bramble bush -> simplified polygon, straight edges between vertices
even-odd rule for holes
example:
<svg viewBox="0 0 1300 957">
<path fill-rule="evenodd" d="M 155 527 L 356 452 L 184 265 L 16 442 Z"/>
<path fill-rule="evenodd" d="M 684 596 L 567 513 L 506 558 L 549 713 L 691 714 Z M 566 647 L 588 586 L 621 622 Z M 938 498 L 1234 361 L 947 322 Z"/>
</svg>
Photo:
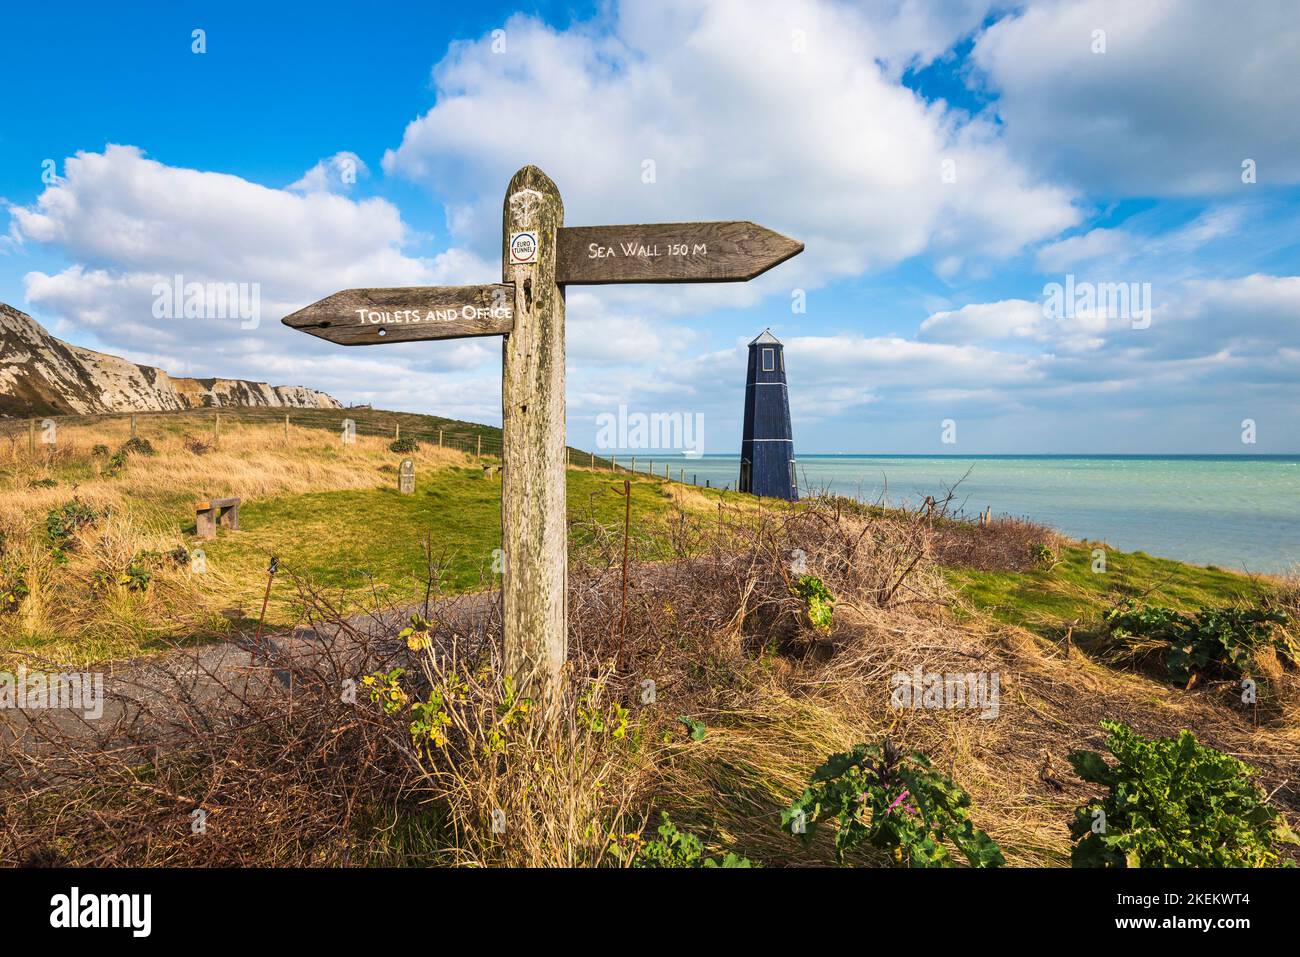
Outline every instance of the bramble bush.
<svg viewBox="0 0 1300 957">
<path fill-rule="evenodd" d="M 1069 761 L 1080 778 L 1109 788 L 1106 798 L 1077 807 L 1070 831 L 1074 844 L 1070 858 L 1074 867 L 1262 867 L 1282 864 L 1278 845 L 1297 842 L 1281 813 L 1268 804 L 1262 790 L 1250 780 L 1254 769 L 1233 757 L 1197 743 L 1193 733 L 1184 729 L 1176 738 L 1145 739 L 1120 722 L 1101 721 L 1102 728 L 1108 732 L 1106 747 L 1118 761 L 1112 766 L 1097 752 L 1082 750 L 1070 752 Z"/>
<path fill-rule="evenodd" d="M 890 852 L 896 865 L 920 867 L 946 867 L 954 865 L 946 843 L 951 843 L 975 867 L 999 867 L 1006 862 L 998 845 L 983 831 L 975 828 L 970 817 L 970 797 L 960 786 L 933 768 L 927 756 L 918 752 L 904 754 L 887 736 L 880 745 L 858 744 L 851 751 L 833 754 L 812 775 L 811 786 L 782 813 L 782 825 L 810 841 L 816 823 L 836 819 L 835 849 L 839 859 L 864 843 Z"/>
<path fill-rule="evenodd" d="M 137 454 L 148 457 L 157 455 L 156 450 L 149 440 L 138 436 L 133 436 L 126 441 L 121 447 L 119 451 L 123 453 L 132 454 Z"/>
<path fill-rule="evenodd" d="M 1136 638 L 1150 640 L 1167 646 L 1166 664 L 1171 680 L 1186 685 L 1195 673 L 1218 670 L 1237 677 L 1249 670 L 1255 653 L 1268 647 L 1295 664 L 1294 651 L 1287 640 L 1276 632 L 1274 626 L 1288 624 L 1289 618 L 1284 612 L 1264 609 L 1221 608 L 1203 607 L 1190 615 L 1160 606 L 1138 606 L 1126 601 L 1107 612 L 1105 621 L 1111 636 L 1120 639 Z"/>
</svg>

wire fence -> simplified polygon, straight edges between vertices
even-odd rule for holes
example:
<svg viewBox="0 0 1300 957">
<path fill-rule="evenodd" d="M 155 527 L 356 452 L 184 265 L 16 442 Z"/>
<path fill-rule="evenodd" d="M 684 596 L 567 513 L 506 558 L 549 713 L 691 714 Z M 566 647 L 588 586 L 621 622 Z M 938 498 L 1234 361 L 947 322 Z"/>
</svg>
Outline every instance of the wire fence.
<svg viewBox="0 0 1300 957">
<path fill-rule="evenodd" d="M 13 455 L 39 455 L 58 444 L 58 430 L 69 427 L 87 427 L 108 423 L 129 429 L 129 435 L 148 438 L 151 431 L 181 429 L 219 444 L 222 428 L 245 424 L 284 427 L 286 439 L 294 427 L 333 431 L 341 437 L 349 427 L 354 435 L 414 440 L 422 445 L 450 448 L 478 458 L 500 460 L 503 452 L 500 428 L 435 416 L 361 408 L 307 409 L 227 407 L 186 410 L 67 415 L 30 419 L 0 418 L 0 441 L 9 441 Z M 598 455 L 590 450 L 565 447 L 568 466 L 638 475 L 686 484 L 701 484 L 687 466 L 674 467 L 671 459 L 656 460 L 645 456 Z M 706 477 L 702 487 L 714 487 Z"/>
</svg>

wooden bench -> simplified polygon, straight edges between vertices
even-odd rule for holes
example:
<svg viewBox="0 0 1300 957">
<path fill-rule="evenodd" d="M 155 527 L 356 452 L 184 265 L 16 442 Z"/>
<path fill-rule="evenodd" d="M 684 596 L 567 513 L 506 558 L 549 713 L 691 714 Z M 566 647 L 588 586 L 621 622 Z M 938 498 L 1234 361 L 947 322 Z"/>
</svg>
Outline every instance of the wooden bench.
<svg viewBox="0 0 1300 957">
<path fill-rule="evenodd" d="M 207 539 L 216 538 L 218 525 L 223 526 L 231 530 L 239 530 L 238 511 L 241 499 L 234 497 L 201 501 L 196 504 L 196 530 L 199 537 Z"/>
</svg>

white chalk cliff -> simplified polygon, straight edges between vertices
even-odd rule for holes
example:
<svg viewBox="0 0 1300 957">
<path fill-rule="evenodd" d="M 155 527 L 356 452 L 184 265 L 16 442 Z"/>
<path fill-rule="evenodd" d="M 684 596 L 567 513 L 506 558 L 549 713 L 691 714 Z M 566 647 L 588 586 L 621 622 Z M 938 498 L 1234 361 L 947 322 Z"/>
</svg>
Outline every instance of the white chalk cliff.
<svg viewBox="0 0 1300 957">
<path fill-rule="evenodd" d="M 273 386 L 260 382 L 225 378 L 204 379 L 173 377 L 162 370 L 72 345 L 52 336 L 30 316 L 0 302 L 0 415 L 29 417 L 62 414 L 89 414 L 132 411 L 166 411 L 199 408 L 251 406 L 298 408 L 341 408 L 341 403 L 325 393 L 303 386 Z"/>
</svg>

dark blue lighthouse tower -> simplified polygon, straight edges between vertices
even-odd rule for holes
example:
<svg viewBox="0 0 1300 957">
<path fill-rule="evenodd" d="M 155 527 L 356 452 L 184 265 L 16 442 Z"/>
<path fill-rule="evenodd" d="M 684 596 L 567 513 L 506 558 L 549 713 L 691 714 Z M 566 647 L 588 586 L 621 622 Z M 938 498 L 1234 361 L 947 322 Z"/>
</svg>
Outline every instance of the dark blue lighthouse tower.
<svg viewBox="0 0 1300 957">
<path fill-rule="evenodd" d="M 762 496 L 796 500 L 798 495 L 783 346 L 766 328 L 749 346 L 739 486 L 740 491 Z"/>
</svg>

